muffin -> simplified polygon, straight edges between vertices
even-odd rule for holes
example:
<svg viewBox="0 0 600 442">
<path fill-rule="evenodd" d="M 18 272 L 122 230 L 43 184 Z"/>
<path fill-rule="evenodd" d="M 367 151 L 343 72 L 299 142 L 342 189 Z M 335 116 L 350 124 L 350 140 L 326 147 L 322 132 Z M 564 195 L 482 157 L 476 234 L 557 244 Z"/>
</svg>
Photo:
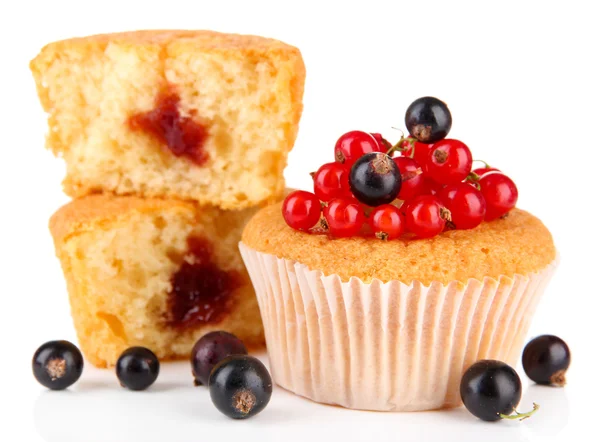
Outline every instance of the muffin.
<svg viewBox="0 0 600 442">
<path fill-rule="evenodd" d="M 305 70 L 298 48 L 267 38 L 203 31 L 174 31 L 160 30 L 98 35 L 61 41 L 47 45 L 30 64 L 42 105 L 49 115 L 48 147 L 66 162 L 65 192 L 73 198 L 100 192 L 189 200 L 226 209 L 240 209 L 269 201 L 284 189 L 283 170 L 296 137 L 302 106 Z"/>
<path fill-rule="evenodd" d="M 160 359 L 187 358 L 195 341 L 208 331 L 225 330 L 235 334 L 250 347 L 261 346 L 264 342 L 261 320 L 253 288 L 237 248 L 244 225 L 257 210 L 225 211 L 215 208 L 203 208 L 191 202 L 122 196 L 92 195 L 75 200 L 58 210 L 50 220 L 50 228 L 67 283 L 73 319 L 82 351 L 89 361 L 99 367 L 114 365 L 121 352 L 132 345 L 150 348 Z"/>
<path fill-rule="evenodd" d="M 280 203 L 261 210 L 250 220 L 243 233 L 240 249 L 256 291 L 264 325 L 271 367 L 275 382 L 286 389 L 315 401 L 359 409 L 394 411 L 410 411 L 436 409 L 460 405 L 459 385 L 462 373 L 478 359 L 499 359 L 511 364 L 516 362 L 537 304 L 555 266 L 556 252 L 551 235 L 541 221 L 525 211 L 513 209 L 507 217 L 483 223 L 473 230 L 449 230 L 432 238 L 420 239 L 405 236 L 391 241 L 382 241 L 374 236 L 340 238 L 303 232 L 290 228 L 283 219 Z"/>
</svg>

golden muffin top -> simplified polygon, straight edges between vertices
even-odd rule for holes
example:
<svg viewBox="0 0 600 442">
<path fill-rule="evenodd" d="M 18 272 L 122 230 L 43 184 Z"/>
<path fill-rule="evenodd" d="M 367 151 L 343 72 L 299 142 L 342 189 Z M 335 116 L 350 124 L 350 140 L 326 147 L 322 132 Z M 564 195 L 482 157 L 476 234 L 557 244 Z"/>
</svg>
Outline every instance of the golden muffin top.
<svg viewBox="0 0 600 442">
<path fill-rule="evenodd" d="M 445 284 L 454 280 L 465 282 L 472 278 L 481 280 L 486 276 L 496 278 L 502 275 L 526 274 L 541 270 L 555 259 L 556 251 L 551 234 L 539 219 L 523 210 L 513 209 L 506 218 L 484 223 L 472 230 L 451 230 L 429 239 L 411 239 L 405 238 L 389 241 L 363 237 L 343 238 L 332 238 L 326 235 L 304 233 L 290 228 L 285 222 L 281 213 L 281 204 L 274 204 L 259 211 L 246 226 L 242 238 L 244 244 L 258 251 L 302 263 L 314 270 L 321 270 L 325 275 L 336 274 L 346 281 L 353 276 L 367 283 L 374 279 L 384 281 L 399 280 L 407 284 L 415 280 L 428 284 L 436 280 Z"/>
</svg>

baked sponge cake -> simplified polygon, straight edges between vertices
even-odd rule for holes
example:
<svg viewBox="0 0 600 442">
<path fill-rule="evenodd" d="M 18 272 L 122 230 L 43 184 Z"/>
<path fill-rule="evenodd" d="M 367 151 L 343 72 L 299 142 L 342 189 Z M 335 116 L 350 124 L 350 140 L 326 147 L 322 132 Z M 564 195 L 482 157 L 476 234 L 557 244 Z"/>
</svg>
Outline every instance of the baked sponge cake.
<svg viewBox="0 0 600 442">
<path fill-rule="evenodd" d="M 506 218 L 485 222 L 470 230 L 448 230 L 432 238 L 418 239 L 407 237 L 386 241 L 371 237 L 334 238 L 328 235 L 312 234 L 293 229 L 283 220 L 281 203 L 262 209 L 252 218 L 244 230 L 240 249 L 256 291 L 263 320 L 271 370 L 275 382 L 288 390 L 316 401 L 358 409 L 386 411 L 417 411 L 459 406 L 461 402 L 459 391 L 461 376 L 470 365 L 481 359 L 496 359 L 514 365 L 519 357 L 535 310 L 556 265 L 556 251 L 551 234 L 539 219 L 523 210 L 513 209 Z"/>
<path fill-rule="evenodd" d="M 113 365 L 122 351 L 129 347 L 138 345 L 148 347 L 162 359 L 188 357 L 194 342 L 209 330 L 225 330 L 235 334 L 250 347 L 262 345 L 264 341 L 262 325 L 254 291 L 237 248 L 244 225 L 255 210 L 225 211 L 215 208 L 202 208 L 193 202 L 98 195 L 91 195 L 71 202 L 57 211 L 50 220 L 50 228 L 67 283 L 73 319 L 83 353 L 94 365 L 101 367 Z"/>
<path fill-rule="evenodd" d="M 42 105 L 49 115 L 47 145 L 55 154 L 64 158 L 67 168 L 64 189 L 72 198 L 102 192 L 195 200 L 202 205 L 212 205 L 227 209 L 249 207 L 269 200 L 283 191 L 284 182 L 282 173 L 295 140 L 302 109 L 305 68 L 298 48 L 267 38 L 202 31 L 171 31 L 165 30 L 107 34 L 59 41 L 46 46 L 30 64 Z"/>
</svg>

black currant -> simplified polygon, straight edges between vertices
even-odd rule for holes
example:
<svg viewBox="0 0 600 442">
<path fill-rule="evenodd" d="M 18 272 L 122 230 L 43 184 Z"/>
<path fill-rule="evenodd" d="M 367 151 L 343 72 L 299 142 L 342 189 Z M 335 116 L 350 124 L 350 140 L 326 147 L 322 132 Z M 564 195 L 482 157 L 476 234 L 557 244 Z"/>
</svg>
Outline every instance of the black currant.
<svg viewBox="0 0 600 442">
<path fill-rule="evenodd" d="M 213 331 L 205 335 L 197 341 L 192 350 L 191 355 L 192 375 L 193 373 L 195 385 L 208 385 L 208 380 L 211 372 L 215 365 L 226 357 L 237 354 L 247 354 L 247 350 L 242 341 L 233 334 L 223 331 Z"/>
<path fill-rule="evenodd" d="M 523 352 L 522 359 L 522 363 L 526 374 L 530 379 L 539 384 L 546 385 L 564 386 L 566 382 L 565 374 L 570 364 L 571 357 L 569 348 L 565 342 L 558 337 L 551 335 L 542 335 L 530 341 L 526 346 Z"/>
<path fill-rule="evenodd" d="M 144 390 L 153 384 L 158 377 L 160 365 L 157 356 L 150 350 L 144 347 L 131 347 L 124 351 L 117 360 L 116 367 L 116 373 L 120 383 L 124 387 L 136 391 Z"/>
<path fill-rule="evenodd" d="M 236 419 L 245 419 L 257 414 L 265 408 L 269 401 L 272 393 L 272 382 L 270 374 L 262 362 L 252 356 L 244 355 L 233 355 L 226 358 L 216 365 L 210 375 L 209 382 L 209 388 L 211 399 L 218 410 L 227 416 Z"/>
<path fill-rule="evenodd" d="M 79 349 L 73 344 L 67 341 L 61 340 L 47 342 L 38 348 L 32 359 L 32 368 L 34 376 L 41 385 L 53 390 L 59 390 L 66 389 L 77 381 L 80 377 L 83 371 L 84 363 L 83 357 Z"/>
<path fill-rule="evenodd" d="M 408 108 L 405 117 L 405 124 L 412 137 L 423 143 L 433 143 L 446 137 L 450 131 L 452 124 L 452 116 L 446 104 L 442 101 L 433 97 L 421 97 L 413 102 Z"/>
<path fill-rule="evenodd" d="M 402 182 L 401 174 L 396 164 L 390 156 L 384 153 L 378 152 L 366 154 L 359 158 L 354 164 L 351 169 L 349 178 L 351 191 L 358 201 L 369 206 L 377 206 L 392 202 L 397 196 L 401 188 Z"/>
<path fill-rule="evenodd" d="M 504 362 L 493 360 L 482 360 L 472 365 L 463 375 L 460 386 L 461 398 L 466 408 L 475 416 L 485 421 L 496 421 L 502 419 L 523 419 L 530 416 L 539 407 L 534 403 L 534 409 L 528 413 L 519 413 L 512 415 L 521 399 L 522 387 L 520 379 L 515 370 Z"/>
</svg>

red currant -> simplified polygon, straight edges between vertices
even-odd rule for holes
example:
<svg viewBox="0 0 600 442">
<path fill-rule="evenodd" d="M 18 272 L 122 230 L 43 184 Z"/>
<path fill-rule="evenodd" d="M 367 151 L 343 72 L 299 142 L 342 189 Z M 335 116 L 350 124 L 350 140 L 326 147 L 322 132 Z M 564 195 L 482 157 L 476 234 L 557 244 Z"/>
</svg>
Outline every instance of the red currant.
<svg viewBox="0 0 600 442">
<path fill-rule="evenodd" d="M 369 218 L 369 223 L 372 230 L 378 238 L 383 239 L 392 240 L 397 238 L 404 232 L 404 218 L 400 210 L 395 206 L 388 204 L 384 204 L 374 209 Z"/>
<path fill-rule="evenodd" d="M 395 157 L 393 160 L 398 167 L 402 178 L 402 184 L 397 198 L 401 200 L 406 200 L 425 192 L 425 178 L 419 165 L 414 159 L 406 157 Z"/>
<path fill-rule="evenodd" d="M 343 199 L 338 198 L 331 200 L 323 210 L 324 215 L 329 227 L 329 232 L 336 237 L 351 237 L 359 233 L 365 221 L 365 216 L 358 203 Z"/>
<path fill-rule="evenodd" d="M 495 171 L 499 172 L 499 169 L 491 167 L 481 167 L 483 168 L 478 168 L 473 170 L 472 173 L 476 174 L 477 175 L 481 178 L 484 175 L 490 172 Z"/>
<path fill-rule="evenodd" d="M 340 163 L 344 163 L 349 169 L 354 163 L 354 162 L 366 153 L 377 152 L 381 151 L 381 147 L 375 138 L 371 134 L 360 131 L 350 131 L 341 136 L 337 141 L 335 147 L 335 160 Z"/>
<path fill-rule="evenodd" d="M 413 233 L 418 237 L 423 238 L 433 237 L 439 234 L 444 230 L 448 216 L 447 211 L 440 200 L 436 196 L 426 195 L 420 195 L 404 204 L 402 208 L 405 215 L 407 230 Z"/>
<path fill-rule="evenodd" d="M 508 177 L 501 173 L 496 172 L 486 174 L 478 181 L 481 192 L 486 202 L 486 210 L 485 221 L 493 220 L 507 213 L 516 206 L 518 195 L 518 191 L 514 182 Z"/>
<path fill-rule="evenodd" d="M 421 167 L 424 167 L 430 150 L 433 144 L 428 144 L 422 143 L 418 141 L 414 141 L 412 148 L 409 144 L 407 145 L 408 149 L 403 151 L 402 155 L 413 158 Z"/>
<path fill-rule="evenodd" d="M 325 164 L 318 169 L 313 178 L 314 182 L 314 193 L 322 202 L 327 202 L 335 198 L 351 198 L 352 196 L 350 189 L 348 168 L 340 163 L 334 162 Z"/>
<path fill-rule="evenodd" d="M 471 170 L 472 164 L 472 156 L 468 147 L 460 141 L 451 139 L 443 139 L 434 144 L 429 151 L 424 167 L 427 174 L 431 179 L 441 184 L 449 184 L 461 182 L 465 179 Z"/>
<path fill-rule="evenodd" d="M 371 133 L 370 135 L 374 137 L 377 142 L 379 146 L 379 151 L 382 152 L 386 153 L 392 148 L 392 144 L 387 140 L 379 133 Z"/>
<path fill-rule="evenodd" d="M 439 184 L 425 176 L 424 178 L 424 182 L 422 194 L 429 195 L 435 195 L 439 193 L 444 187 L 443 185 Z"/>
<path fill-rule="evenodd" d="M 297 230 L 307 230 L 313 227 L 319 221 L 321 214 L 321 207 L 319 199 L 312 193 L 304 191 L 294 191 L 287 196 L 282 205 L 282 212 L 284 219 L 289 226 Z"/>
<path fill-rule="evenodd" d="M 468 183 L 463 182 L 461 183 L 448 185 L 437 194 L 440 199 L 446 208 L 450 211 L 452 222 L 457 229 L 464 230 L 475 228 L 484 220 L 486 209 L 486 203 L 484 198 L 480 191 Z"/>
</svg>

